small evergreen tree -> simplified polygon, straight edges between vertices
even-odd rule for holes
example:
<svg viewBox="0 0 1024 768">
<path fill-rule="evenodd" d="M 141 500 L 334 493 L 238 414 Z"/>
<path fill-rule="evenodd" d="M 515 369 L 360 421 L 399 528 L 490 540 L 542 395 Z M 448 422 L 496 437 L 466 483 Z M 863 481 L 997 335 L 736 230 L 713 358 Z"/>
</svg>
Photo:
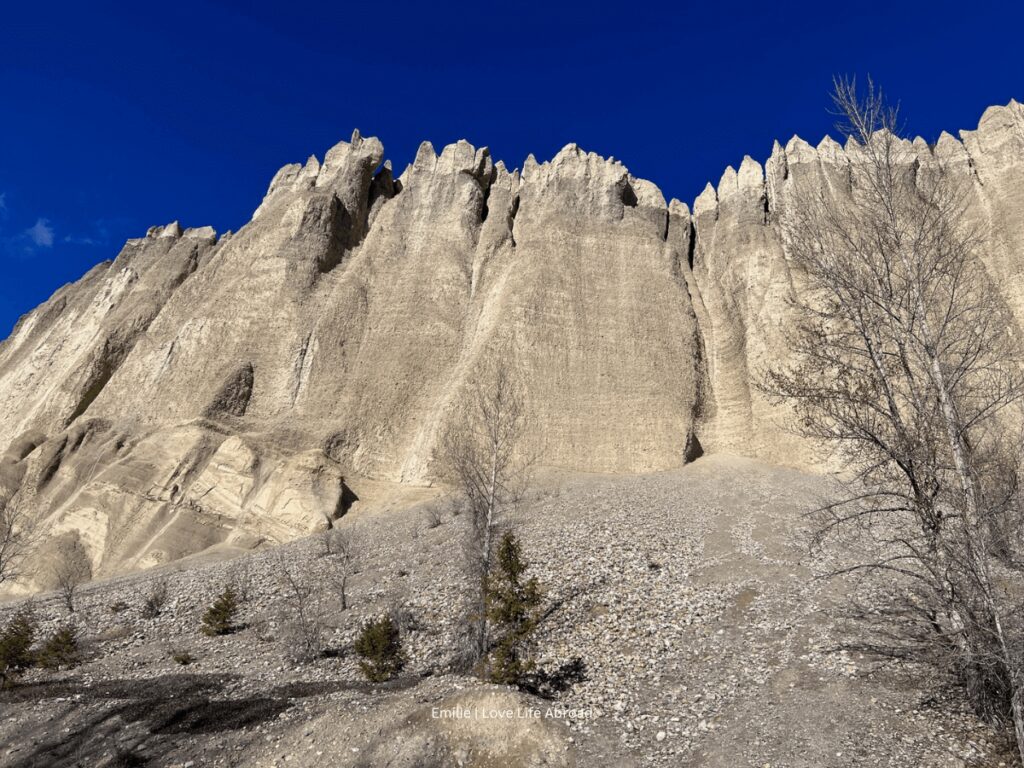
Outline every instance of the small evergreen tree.
<svg viewBox="0 0 1024 768">
<path fill-rule="evenodd" d="M 77 665 L 79 661 L 79 649 L 77 631 L 74 626 L 69 624 L 61 627 L 46 639 L 36 658 L 40 666 L 46 669 L 58 669 L 62 667 L 71 667 Z"/>
<path fill-rule="evenodd" d="M 532 639 L 540 619 L 541 592 L 536 578 L 532 577 L 524 582 L 523 577 L 529 566 L 522 557 L 521 544 L 510 530 L 504 534 L 497 551 L 494 571 L 486 583 L 487 617 L 494 640 L 487 660 L 486 675 L 492 682 L 509 685 L 518 685 L 526 674 L 532 671 L 534 666 L 531 656 Z"/>
<path fill-rule="evenodd" d="M 406 659 L 402 646 L 399 629 L 390 616 L 384 615 L 379 620 L 365 622 L 355 644 L 355 651 L 362 659 L 359 663 L 360 668 L 367 679 L 373 682 L 383 682 L 397 674 L 404 666 Z"/>
<path fill-rule="evenodd" d="M 34 659 L 31 649 L 37 630 L 37 621 L 31 606 L 26 606 L 17 611 L 0 634 L 0 687 L 6 687 L 15 674 L 33 665 Z"/>
<path fill-rule="evenodd" d="M 233 585 L 229 584 L 215 601 L 208 609 L 202 618 L 202 624 L 201 631 L 205 634 L 211 636 L 218 636 L 228 634 L 235 629 L 233 622 L 239 606 L 239 598 Z"/>
</svg>

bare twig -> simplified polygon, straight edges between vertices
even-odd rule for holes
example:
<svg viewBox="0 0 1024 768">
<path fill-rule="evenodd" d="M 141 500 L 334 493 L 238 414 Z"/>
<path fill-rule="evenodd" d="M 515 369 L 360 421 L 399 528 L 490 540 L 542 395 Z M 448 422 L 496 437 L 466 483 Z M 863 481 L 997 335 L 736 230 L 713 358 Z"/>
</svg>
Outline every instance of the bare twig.
<svg viewBox="0 0 1024 768">
<path fill-rule="evenodd" d="M 986 235 L 967 213 L 970 189 L 934 162 L 921 161 L 912 145 L 899 137 L 898 115 L 871 81 L 863 97 L 851 80 L 836 80 L 833 100 L 849 142 L 849 178 L 813 188 L 797 185 L 783 216 L 784 239 L 800 287 L 792 297 L 791 359 L 766 371 L 761 389 L 794 409 L 799 432 L 831 447 L 850 475 L 844 494 L 815 511 L 814 547 L 835 544 L 846 560 L 833 575 L 876 575 L 871 598 L 851 612 L 875 637 L 858 645 L 888 657 L 911 658 L 957 674 L 981 715 L 1013 721 L 1021 754 L 1024 759 L 1024 681 L 1021 656 L 1024 634 L 1020 613 L 1010 608 L 1024 591 L 1021 568 L 1021 510 L 1018 497 L 1020 407 L 1024 393 L 1021 350 L 1012 330 L 1016 325 L 980 261 Z"/>
</svg>

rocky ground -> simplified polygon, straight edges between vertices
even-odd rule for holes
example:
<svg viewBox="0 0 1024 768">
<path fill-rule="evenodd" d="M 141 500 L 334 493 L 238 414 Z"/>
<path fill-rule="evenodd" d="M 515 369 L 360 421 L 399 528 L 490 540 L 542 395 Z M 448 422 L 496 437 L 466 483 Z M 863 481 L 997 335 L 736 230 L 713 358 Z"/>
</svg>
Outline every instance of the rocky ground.
<svg viewBox="0 0 1024 768">
<path fill-rule="evenodd" d="M 540 635 L 542 669 L 563 672 L 550 700 L 488 685 L 448 671 L 459 632 L 463 582 L 457 566 L 462 519 L 442 504 L 436 521 L 424 506 L 362 515 L 357 508 L 338 526 L 354 544 L 356 572 L 346 584 L 351 607 L 339 611 L 340 560 L 317 537 L 223 562 L 194 562 L 90 586 L 79 591 L 74 619 L 85 638 L 87 660 L 71 671 L 27 673 L 16 687 L 0 693 L 0 766 L 32 766 L 670 766 L 820 768 L 845 766 L 970 767 L 1013 765 L 1005 740 L 965 712 L 916 668 L 878 666 L 869 659 L 831 651 L 847 632 L 830 614 L 844 586 L 812 578 L 819 566 L 807 556 L 803 515 L 821 488 L 820 479 L 735 458 L 709 456 L 679 471 L 639 476 L 547 476 L 515 516 L 527 555 L 552 609 Z M 401 678 L 377 688 L 363 682 L 349 646 L 364 619 L 395 608 L 403 618 L 410 661 Z M 294 601 L 284 570 L 312 592 L 306 609 L 325 627 L 321 659 L 295 661 Z M 229 580 L 246 593 L 237 633 L 208 638 L 199 632 L 200 615 Z M 141 618 L 143 599 L 158 578 L 167 580 L 169 598 L 159 617 Z M 57 596 L 42 596 L 34 604 L 48 630 L 69 618 Z M 17 604 L 0 605 L 3 622 Z"/>
</svg>

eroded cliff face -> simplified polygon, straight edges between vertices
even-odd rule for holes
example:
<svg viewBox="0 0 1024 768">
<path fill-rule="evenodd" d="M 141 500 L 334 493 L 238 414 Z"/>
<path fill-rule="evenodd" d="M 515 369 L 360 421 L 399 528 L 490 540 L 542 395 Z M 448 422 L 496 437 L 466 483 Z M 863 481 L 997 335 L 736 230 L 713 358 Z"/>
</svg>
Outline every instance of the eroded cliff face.
<svg viewBox="0 0 1024 768">
<path fill-rule="evenodd" d="M 210 228 L 183 231 L 175 224 L 155 229 L 24 317 L 0 349 L 0 497 L 26 509 L 63 542 L 85 552 L 96 575 L 162 562 L 221 543 L 251 546 L 261 540 L 279 541 L 323 528 L 343 512 L 362 478 L 421 485 L 436 478 L 435 445 L 482 362 L 502 350 L 525 381 L 534 439 L 545 464 L 583 471 L 638 472 L 675 467 L 705 451 L 739 453 L 806 468 L 816 466 L 815 452 L 786 432 L 786 413 L 760 396 L 755 383 L 767 364 L 785 355 L 786 301 L 798 287 L 787 263 L 782 224 L 788 207 L 810 188 L 849 195 L 849 168 L 858 152 L 826 138 L 814 149 L 798 138 L 775 148 L 764 169 L 749 157 L 700 194 L 691 211 L 621 165 L 570 145 L 550 161 L 514 171 L 463 141 L 436 152 L 427 143 L 397 179 L 378 140 L 356 135 L 317 158 L 279 170 L 250 224 L 219 240 Z M 1014 103 L 986 111 L 977 130 L 912 145 L 908 172 L 948 172 L 970 180 L 973 215 L 991 231 L 986 265 L 1019 319 L 1024 316 L 1024 109 Z"/>
</svg>

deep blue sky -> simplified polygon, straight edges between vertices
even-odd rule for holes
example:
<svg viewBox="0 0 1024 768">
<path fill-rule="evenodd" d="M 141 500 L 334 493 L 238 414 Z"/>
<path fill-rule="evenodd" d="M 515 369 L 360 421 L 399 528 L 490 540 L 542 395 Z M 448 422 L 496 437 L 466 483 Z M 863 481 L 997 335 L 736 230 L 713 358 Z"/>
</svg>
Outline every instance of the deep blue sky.
<svg viewBox="0 0 1024 768">
<path fill-rule="evenodd" d="M 828 4 L 819 2 L 578 3 L 539 2 L 407 3 L 292 0 L 272 3 L 57 2 L 9 0 L 0 16 L 0 339 L 22 314 L 152 225 L 180 219 L 183 225 L 237 229 L 249 218 L 277 167 L 324 151 L 357 127 L 366 135 L 378 135 L 399 173 L 425 138 L 438 147 L 463 137 L 517 167 L 530 152 L 546 160 L 568 141 L 622 160 L 635 175 L 652 179 L 669 196 L 691 201 L 704 185 L 748 153 L 763 162 L 775 140 L 798 133 L 814 143 L 832 127 L 826 98 L 833 73 L 871 73 L 903 106 L 909 130 L 933 140 L 942 129 L 974 128 L 986 105 L 1024 98 L 1024 59 L 1019 52 L 1024 15 L 1019 3 L 953 2 Z"/>
</svg>

